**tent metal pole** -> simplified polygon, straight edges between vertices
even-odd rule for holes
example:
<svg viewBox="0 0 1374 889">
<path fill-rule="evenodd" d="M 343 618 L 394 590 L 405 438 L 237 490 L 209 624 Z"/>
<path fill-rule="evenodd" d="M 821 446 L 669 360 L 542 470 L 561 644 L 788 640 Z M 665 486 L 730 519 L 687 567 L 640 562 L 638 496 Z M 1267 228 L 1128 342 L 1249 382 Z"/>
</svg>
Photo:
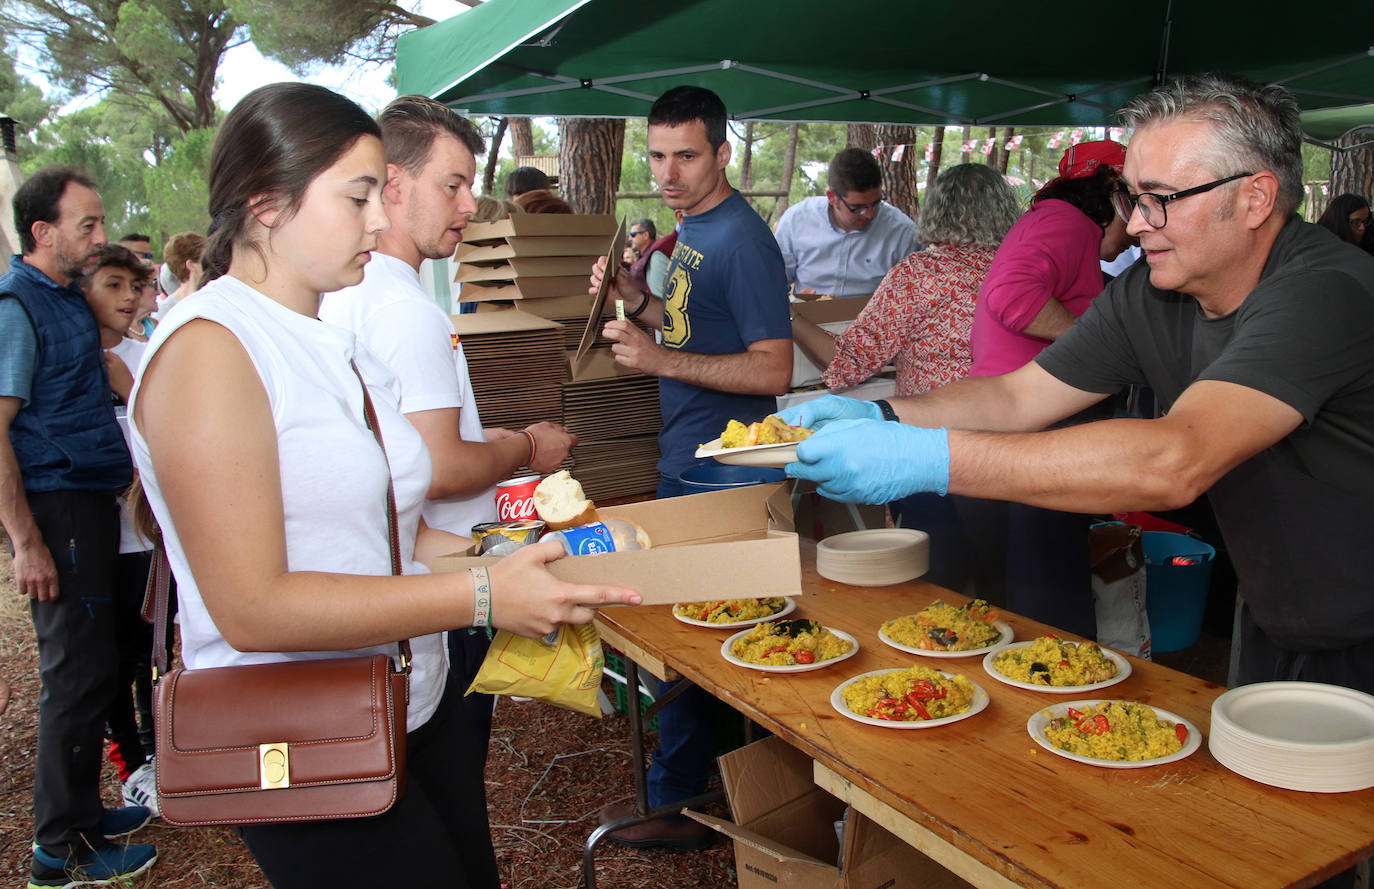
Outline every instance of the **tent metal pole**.
<svg viewBox="0 0 1374 889">
<path fill-rule="evenodd" d="M 1286 87 L 1290 92 L 1297 94 L 1339 99 L 1348 104 L 1367 104 L 1374 101 L 1370 96 L 1300 88 L 1296 87 Z"/>
<path fill-rule="evenodd" d="M 1318 67 L 1301 72 L 1273 82 L 1278 85 L 1285 85 L 1297 78 L 1309 77 L 1337 67 L 1343 66 L 1374 57 L 1374 45 L 1364 52 L 1333 61 Z M 1324 95 L 1321 93 L 1311 93 L 1315 95 Z"/>
<path fill-rule="evenodd" d="M 1068 103 L 1071 99 L 1067 96 L 1062 96 L 1056 101 L 1043 102 L 979 118 L 974 121 L 975 124 L 987 124 L 1056 105 Z M 1084 96 L 1091 95 L 1112 90 L 1148 83 L 1150 78 L 1142 77 L 1130 80 L 1112 84 L 1074 95 L 1073 101 L 1110 111 L 1116 110 L 1107 105 L 1099 102 L 1088 102 L 1083 100 Z"/>
<path fill-rule="evenodd" d="M 1173 20 L 1172 11 L 1172 0 L 1166 4 L 1165 17 L 1161 33 L 1160 51 L 1154 76 L 1154 85 L 1158 86 L 1164 83 L 1167 77 Z"/>
</svg>

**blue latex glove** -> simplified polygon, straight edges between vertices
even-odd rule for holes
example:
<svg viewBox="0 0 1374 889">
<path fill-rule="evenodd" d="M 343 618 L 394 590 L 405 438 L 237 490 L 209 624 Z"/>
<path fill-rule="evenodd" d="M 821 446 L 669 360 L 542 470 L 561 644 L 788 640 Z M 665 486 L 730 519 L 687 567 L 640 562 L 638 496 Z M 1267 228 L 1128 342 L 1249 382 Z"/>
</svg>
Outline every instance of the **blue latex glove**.
<svg viewBox="0 0 1374 889">
<path fill-rule="evenodd" d="M 843 502 L 883 504 L 920 492 L 948 493 L 950 458 L 946 428 L 931 429 L 890 422 L 859 419 L 831 421 L 797 446 L 798 461 L 784 467 L 788 475 L 816 482 L 819 494 Z"/>
<path fill-rule="evenodd" d="M 836 420 L 857 420 L 862 419 L 883 420 L 881 412 L 874 402 L 857 400 L 833 395 L 826 395 L 783 410 L 778 413 L 779 418 L 790 425 L 814 429 L 819 429 Z"/>
</svg>

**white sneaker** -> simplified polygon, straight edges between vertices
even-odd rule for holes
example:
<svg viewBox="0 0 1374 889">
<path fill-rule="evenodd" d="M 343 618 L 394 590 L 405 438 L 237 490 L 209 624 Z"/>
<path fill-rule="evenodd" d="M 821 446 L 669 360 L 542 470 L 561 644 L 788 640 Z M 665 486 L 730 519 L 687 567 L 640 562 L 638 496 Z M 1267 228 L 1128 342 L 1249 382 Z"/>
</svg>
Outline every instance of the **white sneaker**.
<svg viewBox="0 0 1374 889">
<path fill-rule="evenodd" d="M 148 761 L 133 772 L 123 783 L 122 787 L 123 799 L 127 805 L 144 806 L 151 810 L 154 816 L 160 815 L 157 798 L 155 767 L 153 761 Z"/>
</svg>

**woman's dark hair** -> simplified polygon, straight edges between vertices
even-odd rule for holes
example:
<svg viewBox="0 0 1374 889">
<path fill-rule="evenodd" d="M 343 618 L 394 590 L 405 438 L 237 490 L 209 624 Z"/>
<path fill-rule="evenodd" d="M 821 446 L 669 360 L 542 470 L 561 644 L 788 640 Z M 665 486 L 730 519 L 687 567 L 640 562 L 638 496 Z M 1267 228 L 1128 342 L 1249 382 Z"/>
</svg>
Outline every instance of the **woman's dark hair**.
<svg viewBox="0 0 1374 889">
<path fill-rule="evenodd" d="M 1360 210 L 1370 208 L 1369 202 L 1358 195 L 1346 193 L 1333 198 L 1317 221 L 1318 224 L 1330 230 L 1347 243 L 1360 245 L 1364 234 L 1356 235 L 1350 225 L 1349 216 Z"/>
<path fill-rule="evenodd" d="M 283 221 L 295 215 L 310 183 L 352 148 L 357 139 L 365 134 L 381 138 L 379 127 L 358 104 L 323 87 L 302 83 L 278 83 L 259 88 L 246 95 L 227 115 L 216 136 L 211 157 L 209 182 L 211 223 L 202 257 L 203 284 L 227 272 L 235 246 L 247 246 L 246 234 L 252 213 L 249 202 L 261 197 L 264 206 L 279 210 Z"/>
<path fill-rule="evenodd" d="M 14 220 L 20 242 L 20 251 L 24 256 L 33 253 L 37 245 L 32 232 L 33 225 L 38 222 L 58 223 L 60 215 L 58 205 L 68 185 L 73 182 L 93 190 L 97 188 L 94 181 L 82 171 L 68 166 L 57 166 L 42 169 L 29 176 L 17 189 L 12 200 Z"/>
<path fill-rule="evenodd" d="M 1110 196 L 1120 186 L 1120 175 L 1109 166 L 1099 166 L 1091 176 L 1072 179 L 1060 177 L 1047 182 L 1032 199 L 1032 206 L 1044 200 L 1057 199 L 1072 204 L 1104 229 L 1117 216 Z"/>
<path fill-rule="evenodd" d="M 705 127 L 708 141 L 713 151 L 717 151 L 726 140 L 727 112 L 723 101 L 712 91 L 701 87 L 684 85 L 672 88 L 660 96 L 651 107 L 647 120 L 649 125 L 681 126 L 695 120 L 701 121 Z"/>
</svg>

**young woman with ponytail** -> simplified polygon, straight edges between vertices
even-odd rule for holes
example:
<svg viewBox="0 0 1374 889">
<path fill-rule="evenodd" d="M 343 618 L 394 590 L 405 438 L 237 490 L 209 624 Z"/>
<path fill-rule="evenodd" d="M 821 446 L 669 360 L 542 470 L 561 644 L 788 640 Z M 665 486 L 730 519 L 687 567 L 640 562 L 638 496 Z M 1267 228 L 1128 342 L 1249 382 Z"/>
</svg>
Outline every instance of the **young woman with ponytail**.
<svg viewBox="0 0 1374 889">
<path fill-rule="evenodd" d="M 379 200 L 387 169 L 377 126 L 356 104 L 323 88 L 305 84 L 273 84 L 250 93 L 226 116 L 212 152 L 210 182 L 212 224 L 203 254 L 204 286 L 157 327 L 131 399 L 135 459 L 178 583 L 184 660 L 188 669 L 395 651 L 395 641 L 410 638 L 414 653 L 408 715 L 407 792 L 388 812 L 372 818 L 282 825 L 245 825 L 239 831 L 269 880 L 277 887 L 428 885 L 493 888 L 499 885 L 487 822 L 483 782 L 458 700 L 464 689 L 446 688 L 441 631 L 486 622 L 528 636 L 544 635 L 563 623 L 586 623 L 600 604 L 637 604 L 638 595 L 618 587 L 566 585 L 549 574 L 544 564 L 562 556 L 557 544 L 528 546 L 490 569 L 491 611 L 479 614 L 469 574 L 430 574 L 421 563 L 467 542 L 424 527 L 419 511 L 430 481 L 430 459 L 420 438 L 398 409 L 393 377 L 346 333 L 316 319 L 320 294 L 358 283 L 378 236 L 389 226 Z M 394 483 L 406 577 L 391 575 L 385 502 L 388 480 Z M 356 363 L 376 406 L 386 455 L 363 420 L 363 389 L 350 363 Z"/>
</svg>

